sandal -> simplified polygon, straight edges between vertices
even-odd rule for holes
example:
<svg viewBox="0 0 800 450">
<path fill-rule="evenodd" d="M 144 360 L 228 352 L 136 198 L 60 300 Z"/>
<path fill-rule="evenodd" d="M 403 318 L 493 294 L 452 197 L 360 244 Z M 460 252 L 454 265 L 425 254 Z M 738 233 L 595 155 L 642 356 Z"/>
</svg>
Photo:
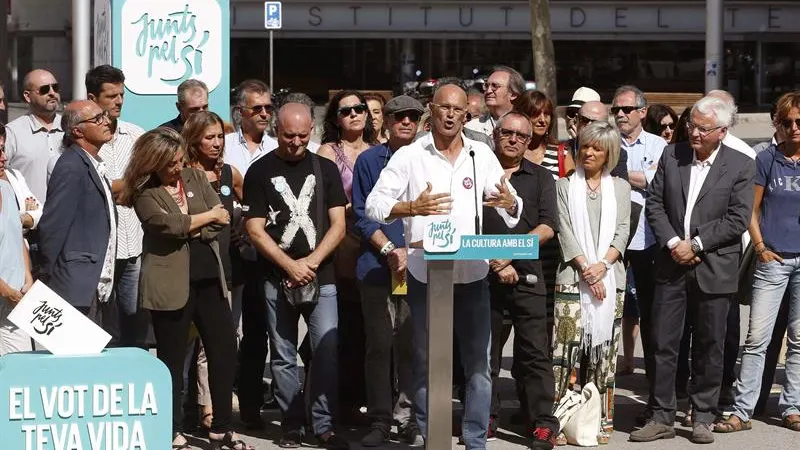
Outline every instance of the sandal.
<svg viewBox="0 0 800 450">
<path fill-rule="evenodd" d="M 556 439 L 556 446 L 565 446 L 569 443 L 564 433 L 562 432 L 563 433 L 559 433 Z"/>
<path fill-rule="evenodd" d="M 789 429 L 793 431 L 800 431 L 800 415 L 796 414 L 785 416 L 782 421 L 782 426 Z"/>
<path fill-rule="evenodd" d="M 742 421 L 738 416 L 731 414 L 728 418 L 723 421 L 716 423 L 714 427 L 714 432 L 721 433 L 730 433 L 749 430 L 753 427 L 750 421 Z M 799 417 L 798 423 L 800 423 L 800 419 Z"/>
<path fill-rule="evenodd" d="M 234 431 L 230 431 L 224 434 L 222 440 L 214 440 L 209 435 L 209 441 L 211 445 L 211 450 L 256 450 L 253 446 L 240 439 L 234 439 Z"/>
<path fill-rule="evenodd" d="M 200 428 L 206 432 L 210 431 L 212 425 L 213 417 L 213 413 L 202 413 L 202 415 L 200 421 Z"/>
<path fill-rule="evenodd" d="M 172 442 L 171 449 L 174 450 L 188 450 L 192 449 L 186 438 L 182 433 L 174 433 L 173 436 L 173 444 Z M 178 444 L 174 443 L 174 441 L 179 437 L 183 437 L 183 438 L 185 442 L 181 444 Z"/>
</svg>

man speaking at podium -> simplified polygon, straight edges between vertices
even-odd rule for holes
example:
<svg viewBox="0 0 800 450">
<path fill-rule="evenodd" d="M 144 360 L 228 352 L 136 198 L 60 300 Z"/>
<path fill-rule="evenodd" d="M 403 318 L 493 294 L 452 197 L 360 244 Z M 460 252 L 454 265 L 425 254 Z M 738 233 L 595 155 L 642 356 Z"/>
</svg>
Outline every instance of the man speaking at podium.
<svg viewBox="0 0 800 450">
<path fill-rule="evenodd" d="M 422 243 L 426 221 L 422 216 L 455 214 L 467 217 L 465 235 L 473 232 L 471 218 L 476 218 L 475 225 L 478 229 L 484 211 L 479 204 L 485 196 L 484 206 L 494 208 L 508 227 L 516 227 L 523 206 L 513 187 L 506 181 L 504 169 L 487 145 L 463 137 L 462 128 L 466 119 L 467 95 L 459 86 L 447 84 L 438 88 L 431 103 L 432 131 L 411 144 L 402 148 L 391 158 L 365 203 L 368 218 L 384 224 L 403 217 L 406 240 L 409 244 L 408 259 L 408 300 L 413 327 L 414 347 L 413 401 L 417 419 L 423 435 L 427 437 L 427 270 Z M 460 345 L 460 354 L 467 386 L 467 392 L 462 429 L 467 450 L 485 450 L 491 398 L 491 383 L 488 352 L 491 330 L 488 285 L 486 279 L 489 269 L 487 260 L 474 261 L 457 261 L 454 265 L 454 296 L 457 300 L 454 310 L 453 326 Z"/>
</svg>

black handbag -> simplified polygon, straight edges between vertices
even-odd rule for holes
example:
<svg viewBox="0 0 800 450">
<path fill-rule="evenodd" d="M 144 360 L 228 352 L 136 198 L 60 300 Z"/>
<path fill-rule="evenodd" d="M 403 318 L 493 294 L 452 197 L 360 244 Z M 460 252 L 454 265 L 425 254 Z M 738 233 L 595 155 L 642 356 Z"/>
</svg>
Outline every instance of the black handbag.
<svg viewBox="0 0 800 450">
<path fill-rule="evenodd" d="M 290 279 L 284 278 L 281 282 L 282 289 L 287 300 L 291 305 L 296 306 L 307 304 L 315 304 L 319 301 L 320 293 L 319 279 L 315 277 L 306 285 L 290 287 L 289 285 Z M 321 168 L 316 155 L 308 155 L 312 160 L 313 169 L 315 177 L 316 215 L 317 221 L 317 226 L 321 227 L 323 223 L 322 176 Z M 321 233 L 317 231 L 316 244 L 318 245 L 321 240 Z"/>
</svg>

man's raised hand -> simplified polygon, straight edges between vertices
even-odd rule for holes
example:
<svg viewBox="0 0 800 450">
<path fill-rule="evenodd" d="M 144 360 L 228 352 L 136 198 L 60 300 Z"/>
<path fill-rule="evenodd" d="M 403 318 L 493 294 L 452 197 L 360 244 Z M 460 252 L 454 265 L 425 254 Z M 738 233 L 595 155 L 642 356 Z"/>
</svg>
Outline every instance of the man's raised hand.
<svg viewBox="0 0 800 450">
<path fill-rule="evenodd" d="M 410 202 L 409 207 L 411 216 L 446 215 L 450 213 L 452 206 L 452 197 L 447 193 L 431 194 L 432 186 L 430 182 L 427 182 L 427 188 L 414 200 Z"/>
</svg>

